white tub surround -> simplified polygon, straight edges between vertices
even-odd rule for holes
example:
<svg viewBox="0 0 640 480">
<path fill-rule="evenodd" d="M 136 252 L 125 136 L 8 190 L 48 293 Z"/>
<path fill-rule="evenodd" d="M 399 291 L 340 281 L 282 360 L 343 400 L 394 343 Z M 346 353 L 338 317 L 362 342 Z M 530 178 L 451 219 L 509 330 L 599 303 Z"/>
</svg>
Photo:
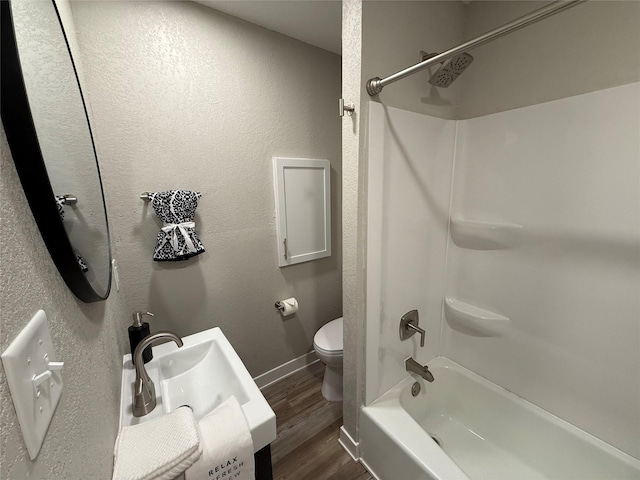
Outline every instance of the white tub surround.
<svg viewBox="0 0 640 480">
<path fill-rule="evenodd" d="M 367 259 L 366 405 L 370 403 L 406 376 L 404 361 L 409 355 L 424 364 L 437 355 L 441 330 L 441 314 L 444 291 L 445 257 L 451 180 L 455 139 L 455 121 L 435 118 L 369 102 L 370 113 L 369 122 L 368 212 Z M 426 330 L 425 347 L 420 347 L 420 336 L 416 335 L 405 341 L 400 340 L 398 331 L 400 319 L 405 313 L 416 308 L 420 315 L 420 327 Z"/>
<path fill-rule="evenodd" d="M 511 324 L 511 320 L 504 316 L 461 301 L 451 297 L 446 297 L 444 301 L 444 316 L 449 326 L 453 329 L 472 336 L 501 336 L 507 333 Z"/>
<path fill-rule="evenodd" d="M 452 218 L 450 224 L 450 231 L 451 239 L 458 247 L 479 250 L 494 250 L 516 247 L 520 242 L 523 226 L 515 224 L 480 221 L 470 221 L 459 218 Z"/>
<path fill-rule="evenodd" d="M 460 330 L 447 309 L 439 353 L 635 457 L 640 459 L 640 301 L 640 137 L 640 84 L 636 83 L 458 122 L 451 218 L 523 226 L 519 228 L 476 229 L 476 237 L 495 239 L 497 229 L 516 237 L 509 248 L 482 250 L 459 242 L 459 222 L 452 220 L 447 256 L 446 296 L 512 320 L 499 337 L 486 338 Z"/>
<path fill-rule="evenodd" d="M 415 377 L 407 378 L 362 411 L 360 451 L 368 467 L 381 479 L 390 478 L 448 480 L 456 479 L 487 480 L 566 480 L 637 479 L 640 475 L 640 462 L 600 440 L 479 376 L 444 357 L 439 357 L 428 363 L 436 381 L 430 383 Z M 411 393 L 411 385 L 417 381 L 421 384 L 421 391 L 415 398 Z M 433 439 L 433 435 L 440 441 L 440 447 Z"/>
<path fill-rule="evenodd" d="M 382 479 L 396 478 L 401 470 L 406 478 L 456 478 L 455 461 L 470 478 L 496 478 L 488 472 L 503 470 L 500 478 L 636 478 L 640 473 L 636 459 L 640 458 L 640 332 L 638 328 L 640 279 L 640 146 L 640 83 L 635 83 L 459 122 L 433 118 L 377 104 L 370 104 L 369 133 L 366 364 L 366 397 L 359 438 L 363 461 Z M 403 365 L 410 355 L 423 365 L 438 355 L 447 357 L 493 383 L 461 395 L 481 404 L 484 395 L 504 388 L 522 399 L 505 401 L 500 395 L 485 403 L 486 418 L 467 417 L 469 404 L 444 413 L 462 417 L 459 423 L 429 421 L 428 428 L 441 431 L 450 460 L 419 438 L 419 431 L 389 399 L 388 389 L 412 383 Z M 401 342 L 397 331 L 401 315 L 417 307 L 426 336 L 425 347 L 420 349 L 418 335 Z M 435 382 L 426 389 L 460 389 L 434 372 Z M 505 415 L 521 426 L 513 429 L 504 421 Z M 398 449 L 407 455 L 396 458 L 388 453 Z M 448 394 L 446 409 L 457 408 Z M 485 438 L 481 442 L 467 432 L 472 430 Z M 499 403 L 500 416 L 491 412 Z"/>
</svg>

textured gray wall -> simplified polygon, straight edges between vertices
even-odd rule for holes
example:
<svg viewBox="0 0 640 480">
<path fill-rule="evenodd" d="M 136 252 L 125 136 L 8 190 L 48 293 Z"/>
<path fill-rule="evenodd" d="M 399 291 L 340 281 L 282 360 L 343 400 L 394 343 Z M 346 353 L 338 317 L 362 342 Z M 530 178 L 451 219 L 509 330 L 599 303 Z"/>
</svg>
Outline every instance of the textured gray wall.
<svg viewBox="0 0 640 480">
<path fill-rule="evenodd" d="M 471 51 L 476 61 L 455 81 L 461 85 L 459 118 L 471 118 L 626 84 L 640 80 L 640 1 L 589 1 Z M 465 9 L 465 39 L 469 39 L 541 7 L 545 4 L 537 1 L 473 1 Z"/>
<path fill-rule="evenodd" d="M 75 298 L 59 275 L 41 238 L 18 179 L 3 129 L 0 129 L 2 156 L 0 166 L 0 216 L 2 224 L 2 240 L 0 246 L 0 350 L 4 350 L 38 310 L 42 309 L 47 313 L 53 342 L 58 358 L 66 363 L 63 372 L 64 390 L 38 457 L 32 463 L 26 449 L 9 392 L 4 371 L 0 371 L 1 422 L 0 477 L 9 479 L 65 479 L 111 478 L 113 448 L 118 426 L 121 359 L 127 345 L 125 323 L 128 314 L 121 297 L 113 291 L 107 302 L 84 304 Z"/>
<path fill-rule="evenodd" d="M 40 307 L 48 313 L 57 354 L 65 362 L 63 395 L 37 460 L 29 461 L 4 375 L 0 375 L 2 454 L 1 478 L 87 479 L 110 478 L 118 418 L 121 356 L 128 351 L 126 329 L 132 309 L 149 309 L 158 313 L 153 329 L 170 328 L 182 335 L 220 325 L 255 375 L 311 350 L 314 332 L 327 321 L 341 314 L 341 186 L 340 123 L 335 106 L 340 94 L 340 57 L 188 2 L 149 4 L 91 4 L 80 2 L 72 6 L 83 55 L 116 257 L 119 261 L 122 290 L 104 302 L 88 305 L 77 301 L 61 279 L 41 239 L 25 199 L 2 132 L 0 207 L 4 235 L 1 244 L 0 347 L 4 350 Z M 332 165 L 333 257 L 280 270 L 277 266 L 271 159 L 273 155 L 328 158 Z M 137 196 L 143 191 L 175 187 L 193 188 L 204 192 L 196 220 L 208 253 L 183 264 L 159 265 L 150 259 L 159 222 Z M 272 306 L 275 299 L 296 295 L 301 304 L 300 314 L 283 321 Z"/>
<path fill-rule="evenodd" d="M 466 119 L 558 99 L 638 81 L 640 74 L 640 1 L 611 1 L 587 2 L 470 51 L 476 60 L 448 89 L 434 88 L 428 83 L 429 72 L 418 73 L 385 87 L 382 93 L 371 99 L 387 105 L 442 118 Z M 548 2 L 530 1 L 489 1 L 479 0 L 467 3 L 442 1 L 386 1 L 364 2 L 362 18 L 362 83 L 375 76 L 383 78 L 418 62 L 418 50 L 443 51 L 544 6 Z"/>
<path fill-rule="evenodd" d="M 364 240 L 366 214 L 363 189 L 367 185 L 362 181 L 366 171 L 366 165 L 361 163 L 364 157 L 360 156 L 361 128 L 365 128 L 362 121 L 366 108 L 360 99 L 362 86 L 361 75 L 362 23 L 362 0 L 344 0 L 343 5 L 343 52 L 342 85 L 345 102 L 354 104 L 355 110 L 352 116 L 344 116 L 342 126 L 342 153 L 344 186 L 343 195 L 343 243 L 344 253 L 343 268 L 344 334 L 344 358 L 343 427 L 353 440 L 358 441 L 358 414 L 364 389 L 364 331 L 365 315 L 364 306 L 363 271 L 365 247 Z"/>
<path fill-rule="evenodd" d="M 128 310 L 149 310 L 157 314 L 151 322 L 152 330 L 168 328 L 182 336 L 220 325 L 253 375 L 260 374 L 312 350 L 313 336 L 321 325 L 342 314 L 341 281 L 341 185 L 340 120 L 337 114 L 337 101 L 340 96 L 340 56 L 222 14 L 193 2 L 73 2 L 72 6 L 95 123 L 94 128 L 109 205 L 110 222 L 116 246 L 123 294 Z M 332 257 L 280 269 L 277 264 L 274 195 L 272 181 L 272 155 L 328 159 L 332 164 Z M 181 187 L 203 192 L 196 216 L 197 230 L 207 253 L 181 263 L 159 263 L 151 261 L 156 234 L 161 224 L 150 207 L 138 198 L 142 191 L 156 191 Z M 276 300 L 296 295 L 301 308 L 297 315 L 283 320 L 273 305 Z"/>
<path fill-rule="evenodd" d="M 457 45 L 463 41 L 463 32 L 464 6 L 461 2 L 441 1 L 372 1 L 363 3 L 362 14 L 362 84 L 372 77 L 384 78 L 419 62 L 420 50 L 430 53 L 438 53 Z M 457 82 L 445 89 L 438 89 L 428 83 L 431 74 L 435 73 L 438 67 L 436 66 L 387 86 L 377 97 L 369 97 L 363 87 L 362 91 L 366 98 L 387 105 L 437 117 L 452 119 L 457 117 L 459 106 L 460 86 Z"/>
</svg>

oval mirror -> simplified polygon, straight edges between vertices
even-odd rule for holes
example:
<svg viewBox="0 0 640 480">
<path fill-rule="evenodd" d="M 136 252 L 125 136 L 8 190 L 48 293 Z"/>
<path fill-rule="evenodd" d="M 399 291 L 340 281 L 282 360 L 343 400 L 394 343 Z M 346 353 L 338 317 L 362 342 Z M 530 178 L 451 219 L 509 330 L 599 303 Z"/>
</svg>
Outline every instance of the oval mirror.
<svg viewBox="0 0 640 480">
<path fill-rule="evenodd" d="M 52 0 L 1 1 L 2 43 L 2 68 L 1 72 L 2 120 L 14 162 L 24 190 L 44 241 L 61 275 L 76 296 L 87 303 L 102 300 L 108 297 L 111 281 L 111 259 L 108 224 L 101 179 L 89 120 L 76 66 L 71 53 L 75 45 L 74 31 L 65 32 L 62 19 L 71 18 L 68 2 L 58 5 Z"/>
</svg>

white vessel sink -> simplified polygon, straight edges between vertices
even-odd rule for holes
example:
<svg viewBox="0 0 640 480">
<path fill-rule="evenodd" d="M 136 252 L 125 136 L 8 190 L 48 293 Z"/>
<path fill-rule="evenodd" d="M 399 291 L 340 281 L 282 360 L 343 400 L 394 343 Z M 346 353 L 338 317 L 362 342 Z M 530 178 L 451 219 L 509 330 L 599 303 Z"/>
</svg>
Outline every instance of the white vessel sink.
<svg viewBox="0 0 640 480">
<path fill-rule="evenodd" d="M 201 419 L 232 395 L 236 397 L 242 408 L 251 432 L 255 453 L 276 439 L 276 424 L 275 415 L 239 357 L 220 329 L 217 327 L 182 338 L 184 345 L 180 349 L 173 341 L 153 347 L 153 359 L 144 366 L 155 387 L 157 404 L 154 410 L 144 417 L 133 417 L 132 406 L 135 372 L 130 353 L 123 357 L 122 383 L 120 409 L 120 427 L 138 424 L 160 416 L 184 405 L 190 405 L 197 420 Z"/>
</svg>

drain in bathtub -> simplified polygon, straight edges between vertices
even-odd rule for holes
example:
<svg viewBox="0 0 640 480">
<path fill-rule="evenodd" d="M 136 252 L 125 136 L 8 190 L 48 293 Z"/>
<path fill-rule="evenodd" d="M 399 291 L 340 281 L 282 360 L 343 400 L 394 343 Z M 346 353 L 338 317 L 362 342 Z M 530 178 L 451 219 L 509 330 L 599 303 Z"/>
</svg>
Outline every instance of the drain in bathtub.
<svg viewBox="0 0 640 480">
<path fill-rule="evenodd" d="M 419 382 L 415 382 L 412 386 L 411 390 L 412 396 L 416 396 L 420 393 L 421 387 L 420 383 Z"/>
<path fill-rule="evenodd" d="M 430 436 L 438 446 L 442 448 L 442 441 L 437 435 L 430 433 L 429 434 Z"/>
</svg>

